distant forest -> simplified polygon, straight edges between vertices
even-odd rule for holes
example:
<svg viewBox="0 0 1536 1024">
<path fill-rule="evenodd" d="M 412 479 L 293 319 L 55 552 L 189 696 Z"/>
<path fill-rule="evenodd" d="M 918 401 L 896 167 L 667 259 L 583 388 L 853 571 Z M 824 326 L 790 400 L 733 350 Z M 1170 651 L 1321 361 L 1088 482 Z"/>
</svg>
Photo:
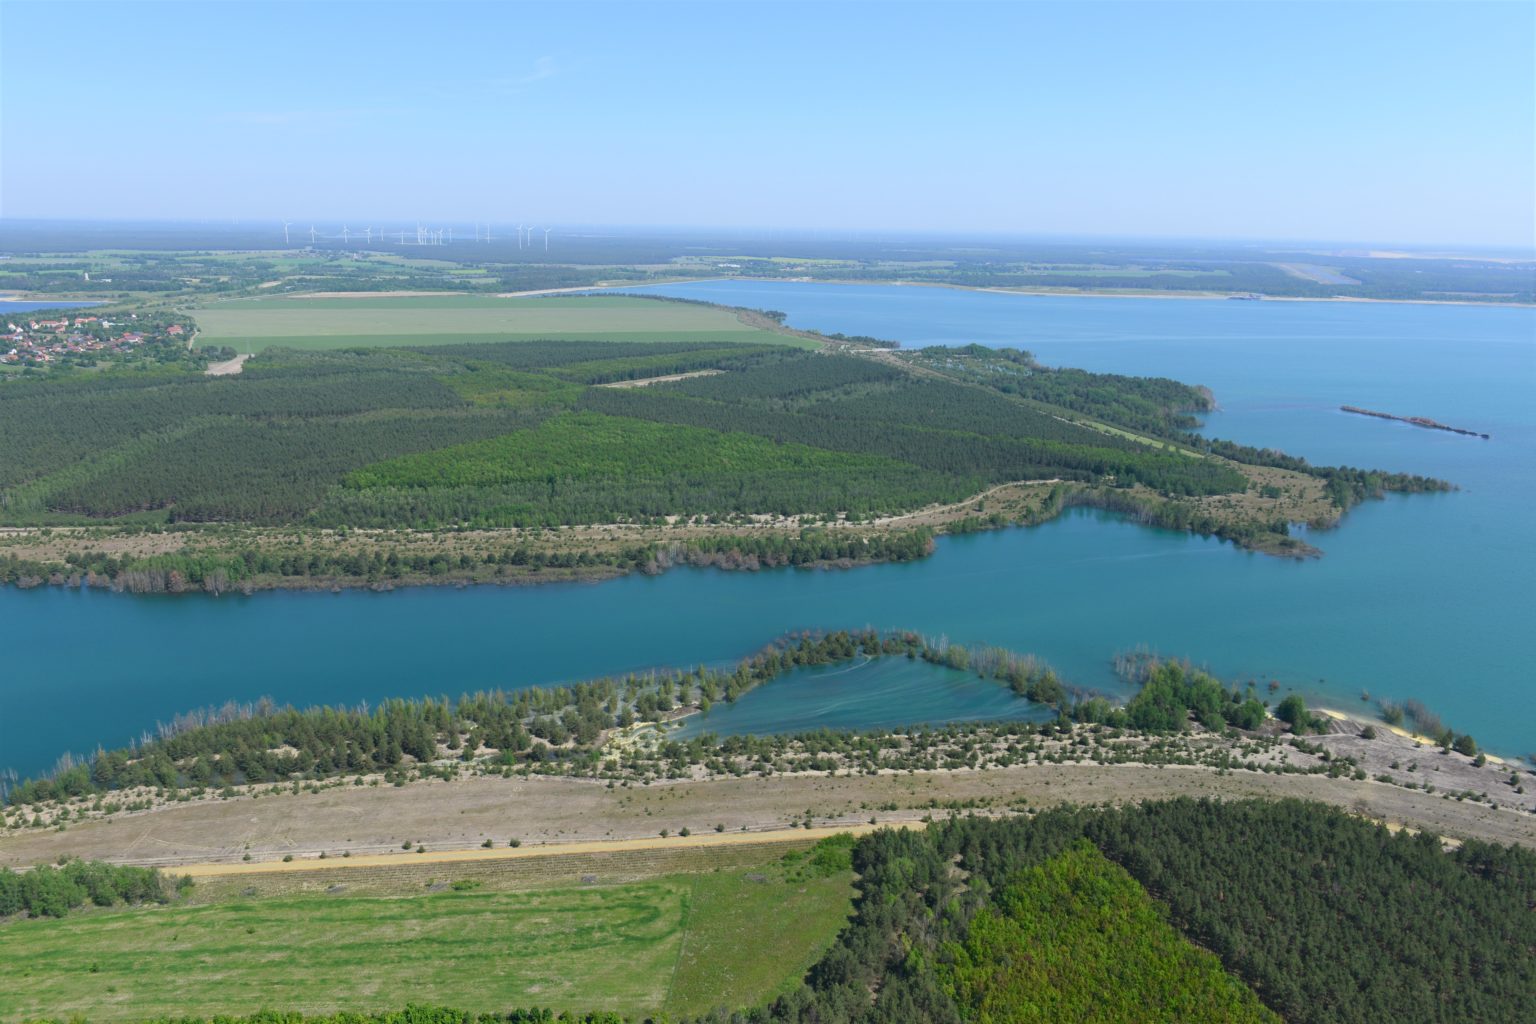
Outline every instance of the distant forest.
<svg viewBox="0 0 1536 1024">
<path fill-rule="evenodd" d="M 1174 496 L 1242 491 L 1245 478 L 1226 466 L 1084 427 L 1000 395 L 851 356 L 747 345 L 518 342 L 415 350 L 269 351 L 232 379 L 164 372 L 9 382 L 0 393 L 0 514 L 9 522 L 89 522 L 134 517 L 136 521 L 373 526 L 527 526 L 651 520 L 668 515 L 726 517 L 750 513 L 875 516 L 969 496 L 995 483 L 1029 478 L 1139 483 Z M 729 372 L 645 389 L 603 389 L 589 385 L 705 369 Z M 1146 385 L 1134 378 L 1107 378 L 1105 388 L 1131 397 L 1147 386 L 1164 402 L 1167 383 Z"/>
</svg>

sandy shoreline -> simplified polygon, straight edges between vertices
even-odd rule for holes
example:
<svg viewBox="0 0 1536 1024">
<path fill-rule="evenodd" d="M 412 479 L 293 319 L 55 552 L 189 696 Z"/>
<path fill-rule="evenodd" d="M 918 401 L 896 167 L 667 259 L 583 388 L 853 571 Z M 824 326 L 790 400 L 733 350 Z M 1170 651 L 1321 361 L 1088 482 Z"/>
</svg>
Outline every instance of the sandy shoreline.
<svg viewBox="0 0 1536 1024">
<path fill-rule="evenodd" d="M 677 283 L 706 283 L 714 281 L 875 286 L 930 288 L 1024 296 L 1209 301 L 1235 300 L 1234 296 L 1250 294 L 1225 292 L 1139 292 L 1104 290 L 1058 290 L 1046 288 L 978 286 L 922 281 L 889 281 L 856 279 L 834 280 L 744 277 L 688 279 Z M 1536 304 L 1528 303 L 1465 300 L 1383 299 L 1349 296 L 1313 297 L 1263 295 L 1259 302 L 1344 302 L 1353 303 L 1535 308 Z M 616 289 L 656 286 L 610 286 Z M 602 290 L 595 286 L 589 290 Z"/>
<path fill-rule="evenodd" d="M 686 277 L 640 283 L 599 283 L 590 285 L 493 293 L 483 293 L 454 290 L 337 291 L 284 293 L 281 300 L 395 298 L 469 295 L 500 298 L 519 298 L 599 292 L 622 292 L 644 295 L 645 289 L 674 285 L 732 282 L 841 285 L 928 288 L 1022 296 L 1205 301 L 1229 301 L 1250 293 L 1194 291 L 1186 292 L 1155 292 L 962 285 L 932 281 L 848 279 L 778 278 L 742 276 Z M 1384 299 L 1354 296 L 1311 297 L 1262 295 L 1255 301 L 1278 302 L 1388 304 L 1536 309 L 1536 303 L 1502 302 L 1482 300 Z M 49 302 L 111 304 L 112 299 L 65 297 L 35 297 L 28 295 L 0 295 L 0 302 Z"/>
<path fill-rule="evenodd" d="M 596 285 L 570 290 L 577 291 L 625 291 L 643 294 L 644 289 L 679 284 L 697 284 L 723 282 L 846 285 L 872 287 L 939 288 L 952 290 L 1022 296 L 1208 301 L 1238 300 L 1237 296 L 1251 294 L 1228 292 L 1145 292 L 962 285 L 943 282 L 853 279 L 774 278 L 745 276 L 717 277 L 681 278 L 673 282 L 654 282 L 646 284 Z M 1536 304 L 1530 303 L 1459 300 L 1403 299 L 1379 299 L 1353 296 L 1311 297 L 1262 295 L 1260 299 L 1246 301 L 1280 302 L 1354 303 L 1525 308 L 1536 308 Z M 504 293 L 510 295 L 538 293 Z"/>
</svg>

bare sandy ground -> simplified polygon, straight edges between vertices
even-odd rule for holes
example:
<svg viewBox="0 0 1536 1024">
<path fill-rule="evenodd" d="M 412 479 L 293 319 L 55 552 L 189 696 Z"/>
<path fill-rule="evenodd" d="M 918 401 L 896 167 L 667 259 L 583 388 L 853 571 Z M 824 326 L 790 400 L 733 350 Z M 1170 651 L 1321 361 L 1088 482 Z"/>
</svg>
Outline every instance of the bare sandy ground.
<svg viewBox="0 0 1536 1024">
<path fill-rule="evenodd" d="M 1049 764 L 992 769 L 849 776 L 793 775 L 617 786 L 583 779 L 485 777 L 415 783 L 401 787 L 347 785 L 315 792 L 195 801 L 71 825 L 65 831 L 26 829 L 0 838 L 0 866 L 51 862 L 63 855 L 173 868 L 178 865 L 278 861 L 285 855 L 302 858 L 399 854 L 403 843 L 424 844 L 432 851 L 475 850 L 487 839 L 502 847 L 515 837 L 525 850 L 541 845 L 648 839 L 687 828 L 696 834 L 776 831 L 798 822 L 841 828 L 874 820 L 886 824 L 945 814 L 944 805 L 957 802 L 991 812 L 1064 803 L 1122 803 L 1178 797 L 1296 797 L 1326 803 L 1381 821 L 1451 836 L 1536 846 L 1536 817 L 1527 812 L 1469 802 L 1373 781 L 1176 766 Z"/>
<path fill-rule="evenodd" d="M 501 293 L 496 293 L 495 298 L 514 298 L 577 293 L 589 291 L 598 288 L 606 288 L 613 287 L 618 288 L 627 287 L 624 285 L 600 284 L 595 285 L 516 291 Z"/>
<path fill-rule="evenodd" d="M 714 369 L 705 369 L 696 371 L 639 379 L 617 381 L 596 385 L 596 387 L 617 389 L 640 388 L 656 384 L 717 375 L 721 374 L 725 371 Z"/>
<path fill-rule="evenodd" d="M 213 376 L 231 375 L 238 374 L 242 371 L 244 363 L 251 358 L 252 354 L 241 354 L 230 360 L 210 364 L 205 371 L 206 375 Z"/>
<path fill-rule="evenodd" d="M 427 297 L 468 294 L 462 291 L 442 290 L 392 290 L 390 291 L 324 291 L 297 293 L 285 295 L 282 298 L 295 300 L 312 299 L 388 298 L 405 297 Z"/>
</svg>

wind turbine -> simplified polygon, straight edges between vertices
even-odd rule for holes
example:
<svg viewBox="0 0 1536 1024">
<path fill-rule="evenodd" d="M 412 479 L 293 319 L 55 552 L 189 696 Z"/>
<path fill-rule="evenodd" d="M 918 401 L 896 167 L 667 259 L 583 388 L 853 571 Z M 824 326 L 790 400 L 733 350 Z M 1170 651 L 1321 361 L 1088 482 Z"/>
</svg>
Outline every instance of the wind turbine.
<svg viewBox="0 0 1536 1024">
<path fill-rule="evenodd" d="M 549 235 L 553 228 L 546 228 L 544 231 L 544 250 L 547 254 L 549 247 Z"/>
<path fill-rule="evenodd" d="M 283 224 L 285 247 L 289 245 L 289 228 L 292 222 L 285 222 Z"/>
<path fill-rule="evenodd" d="M 342 236 L 345 244 L 349 243 L 349 230 L 344 224 Z"/>
<path fill-rule="evenodd" d="M 365 229 L 365 240 L 367 244 L 371 245 L 371 236 L 372 232 L 371 225 Z"/>
<path fill-rule="evenodd" d="M 492 240 L 491 222 L 487 222 L 487 225 L 485 237 L 485 241 L 489 244 Z"/>
<path fill-rule="evenodd" d="M 317 233 L 315 228 L 312 223 L 310 230 L 311 240 L 311 246 L 315 245 L 316 237 Z"/>
<path fill-rule="evenodd" d="M 523 247 L 523 239 L 524 225 L 520 224 L 517 229 L 518 233 L 518 247 L 521 251 Z"/>
</svg>

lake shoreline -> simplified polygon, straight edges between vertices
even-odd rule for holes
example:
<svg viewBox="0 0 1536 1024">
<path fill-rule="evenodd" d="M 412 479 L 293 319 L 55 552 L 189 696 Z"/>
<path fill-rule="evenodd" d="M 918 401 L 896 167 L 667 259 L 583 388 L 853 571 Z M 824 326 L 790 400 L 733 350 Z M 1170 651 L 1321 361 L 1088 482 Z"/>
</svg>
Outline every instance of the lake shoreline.
<svg viewBox="0 0 1536 1024">
<path fill-rule="evenodd" d="M 491 576 L 453 571 L 439 575 L 409 573 L 386 580 L 340 576 L 258 576 L 210 589 L 207 585 L 168 582 L 142 587 L 92 573 L 53 571 L 46 576 L 30 575 L 0 581 L 0 586 L 25 591 L 47 586 L 68 589 L 93 589 L 134 596 L 234 595 L 249 596 L 266 591 L 319 592 L 368 591 L 381 594 L 417 587 L 451 587 L 457 590 L 483 586 L 530 587 L 563 583 L 601 583 L 640 573 L 653 576 L 682 567 L 712 568 L 724 572 L 755 572 L 788 569 L 811 571 L 843 571 L 933 558 L 937 552 L 931 551 L 915 559 L 871 558 L 818 560 L 795 564 L 764 564 L 754 559 L 731 560 L 727 553 L 696 565 L 688 560 L 672 561 L 654 568 L 603 564 L 565 568 L 548 568 L 524 571 L 515 576 Z M 1139 521 L 1134 514 L 1086 501 L 1066 501 L 1048 514 L 1032 521 L 990 523 L 957 531 L 935 529 L 935 537 L 1031 528 L 1049 523 L 1074 508 L 1097 509 L 1143 527 L 1181 533 L 1196 533 Z M 1309 562 L 1323 557 L 1323 550 L 1293 538 L 1288 546 L 1217 537 L 1241 551 L 1292 562 Z M 25 528 L 5 527 L 2 532 Z"/>
<path fill-rule="evenodd" d="M 1318 481 L 1287 470 L 1239 465 L 1251 481 L 1270 484 L 1300 481 L 1317 492 L 1305 498 L 1250 498 L 1250 508 L 1228 506 L 1225 496 L 1176 500 L 1141 487 L 1123 488 L 1068 483 L 1057 479 L 1009 481 L 958 501 L 860 522 L 822 522 L 797 516 L 760 518 L 751 524 L 602 524 L 563 527 L 554 531 L 518 529 L 290 532 L 287 528 L 186 526 L 149 533 L 131 528 L 101 535 L 102 526 L 0 526 L 0 587 L 85 586 L 135 594 L 242 593 L 276 590 L 395 590 L 413 586 L 534 585 L 550 582 L 601 582 L 640 572 L 655 576 L 678 564 L 746 572 L 783 567 L 835 569 L 918 561 L 933 555 L 932 538 L 1045 525 L 1074 508 L 1095 508 L 1145 527 L 1223 540 L 1246 552 L 1293 562 L 1317 560 L 1323 551 L 1271 525 L 1279 520 L 1320 530 L 1337 528 L 1347 513 L 1325 499 Z M 165 567 L 164 558 L 194 559 L 205 566 L 249 550 L 266 555 L 399 555 L 396 576 L 234 574 L 235 579 L 204 569 L 201 577 Z M 794 553 L 758 556 L 755 545 L 768 538 L 800 540 L 810 528 L 840 545 L 838 557 L 796 561 Z M 410 562 L 429 551 L 450 556 L 433 573 L 410 569 Z M 90 571 L 92 560 L 105 554 L 119 561 L 112 575 Z M 1165 515 L 1169 510 L 1206 516 L 1195 525 Z M 520 550 L 522 562 L 498 557 Z M 1255 516 L 1270 526 L 1254 531 Z"/>
<path fill-rule="evenodd" d="M 646 288 L 715 283 L 802 284 L 872 287 L 933 288 L 957 291 L 1021 296 L 1202 301 L 1251 301 L 1307 303 L 1340 303 L 1531 309 L 1536 308 L 1536 303 L 1477 300 L 1389 299 L 1348 296 L 1309 297 L 1260 295 L 1258 299 L 1250 298 L 1253 293 L 1241 292 L 1194 291 L 1187 292 L 1067 289 L 966 285 L 935 281 L 793 278 L 737 276 L 692 278 L 669 282 L 650 282 L 640 285 L 595 286 L 582 290 L 643 292 Z"/>
</svg>

